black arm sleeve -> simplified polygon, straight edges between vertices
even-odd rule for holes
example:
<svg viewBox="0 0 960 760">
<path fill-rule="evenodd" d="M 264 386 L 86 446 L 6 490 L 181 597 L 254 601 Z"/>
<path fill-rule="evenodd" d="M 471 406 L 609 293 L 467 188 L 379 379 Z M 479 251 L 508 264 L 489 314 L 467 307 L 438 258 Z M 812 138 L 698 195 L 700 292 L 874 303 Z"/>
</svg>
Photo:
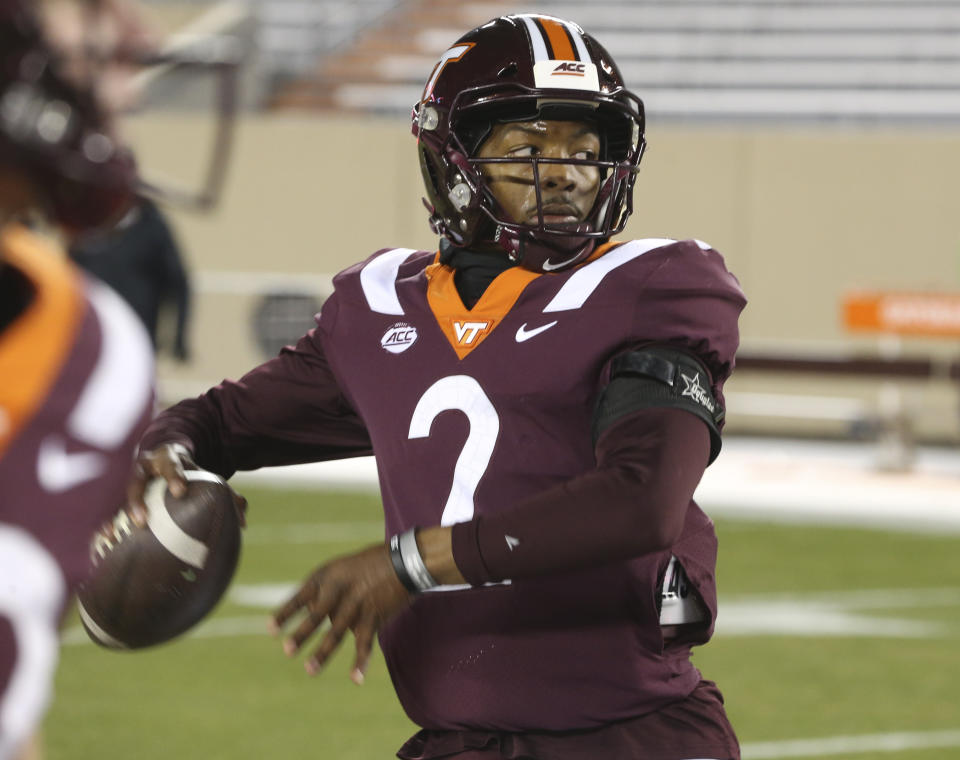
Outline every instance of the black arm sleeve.
<svg viewBox="0 0 960 760">
<path fill-rule="evenodd" d="M 474 585 L 510 578 L 517 579 L 598 566 L 668 549 L 679 540 L 690 510 L 691 500 L 705 469 L 709 445 L 703 426 L 689 415 L 669 408 L 640 410 L 623 418 L 604 432 L 596 446 L 597 468 L 534 495 L 503 512 L 475 516 L 471 521 L 454 524 L 452 535 L 454 560 L 465 578 Z M 516 543 L 504 541 L 508 534 Z"/>
<path fill-rule="evenodd" d="M 643 409 L 668 407 L 682 409 L 698 417 L 707 425 L 710 435 L 710 464 L 718 457 L 721 446 L 720 428 L 726 411 L 711 392 L 711 378 L 704 364 L 692 354 L 672 347 L 662 346 L 649 346 L 617 356 L 611 363 L 610 382 L 601 393 L 595 410 L 593 426 L 594 444 L 604 432 L 619 420 L 632 413 Z"/>
</svg>

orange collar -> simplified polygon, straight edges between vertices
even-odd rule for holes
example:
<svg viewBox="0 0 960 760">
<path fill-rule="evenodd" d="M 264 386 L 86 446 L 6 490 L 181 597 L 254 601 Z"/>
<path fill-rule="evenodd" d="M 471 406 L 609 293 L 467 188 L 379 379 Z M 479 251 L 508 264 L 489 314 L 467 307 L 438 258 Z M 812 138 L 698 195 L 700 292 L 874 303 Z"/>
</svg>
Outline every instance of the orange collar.
<svg viewBox="0 0 960 760">
<path fill-rule="evenodd" d="M 426 268 L 425 273 L 428 281 L 427 298 L 430 308 L 440 327 L 459 359 L 463 359 L 485 339 L 513 307 L 528 284 L 540 276 L 561 276 L 577 269 L 577 267 L 554 274 L 544 274 L 524 269 L 517 266 L 504 270 L 492 282 L 472 309 L 467 309 L 460 297 L 454 282 L 455 269 L 440 262 L 440 255 L 438 251 L 433 263 Z M 584 263 L 595 260 L 620 243 L 612 241 L 598 247 Z"/>
<path fill-rule="evenodd" d="M 0 230 L 0 258 L 18 270 L 31 281 L 35 289 L 33 301 L 21 315 L 0 334 L 0 432 L 0 456 L 20 429 L 42 404 L 72 348 L 84 305 L 78 275 L 62 256 L 58 254 L 32 233 L 19 226 L 11 225 Z"/>
</svg>

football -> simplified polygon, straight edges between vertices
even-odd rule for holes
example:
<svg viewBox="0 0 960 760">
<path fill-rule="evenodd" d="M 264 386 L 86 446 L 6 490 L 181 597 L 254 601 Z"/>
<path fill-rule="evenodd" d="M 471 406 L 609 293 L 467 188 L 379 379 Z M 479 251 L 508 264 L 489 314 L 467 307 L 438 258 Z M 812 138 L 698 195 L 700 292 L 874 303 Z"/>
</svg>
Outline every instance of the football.
<svg viewBox="0 0 960 760">
<path fill-rule="evenodd" d="M 136 526 L 123 510 L 94 536 L 91 546 L 92 570 L 78 592 L 78 609 L 83 626 L 94 643 L 113 649 L 139 649 L 165 642 L 187 631 L 212 610 L 230 583 L 238 563 L 241 545 L 241 528 L 229 486 L 218 475 L 198 469 L 184 472 L 189 485 L 183 498 L 174 498 L 162 477 L 148 482 L 144 498 L 148 511 L 147 526 Z"/>
</svg>

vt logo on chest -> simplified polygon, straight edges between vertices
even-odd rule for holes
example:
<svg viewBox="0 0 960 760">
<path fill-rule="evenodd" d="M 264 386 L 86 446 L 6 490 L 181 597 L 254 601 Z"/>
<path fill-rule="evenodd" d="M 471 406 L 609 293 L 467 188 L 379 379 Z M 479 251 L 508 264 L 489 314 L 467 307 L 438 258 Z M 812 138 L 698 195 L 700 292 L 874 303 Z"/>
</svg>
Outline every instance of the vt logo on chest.
<svg viewBox="0 0 960 760">
<path fill-rule="evenodd" d="M 463 359 L 482 344 L 509 314 L 526 286 L 537 277 L 535 273 L 515 267 L 500 274 L 470 309 L 465 306 L 456 289 L 453 270 L 435 263 L 425 269 L 428 281 L 427 300 L 431 314 L 459 359 Z"/>
<path fill-rule="evenodd" d="M 493 320 L 475 321 L 467 321 L 453 320 L 454 333 L 459 346 L 468 346 L 472 345 L 480 339 L 493 327 Z"/>
</svg>

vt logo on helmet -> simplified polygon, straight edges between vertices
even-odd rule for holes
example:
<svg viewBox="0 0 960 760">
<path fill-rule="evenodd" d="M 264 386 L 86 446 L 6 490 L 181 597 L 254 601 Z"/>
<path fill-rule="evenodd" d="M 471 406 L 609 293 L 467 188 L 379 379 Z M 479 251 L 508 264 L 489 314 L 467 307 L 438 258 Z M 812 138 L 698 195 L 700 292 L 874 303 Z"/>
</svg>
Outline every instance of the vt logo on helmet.
<svg viewBox="0 0 960 760">
<path fill-rule="evenodd" d="M 527 270 L 546 272 L 567 268 L 584 261 L 599 244 L 623 229 L 632 210 L 632 193 L 637 170 L 645 147 L 643 102 L 626 88 L 616 64 L 602 46 L 576 24 L 546 15 L 527 14 L 499 17 L 459 38 L 441 57 L 431 73 L 419 102 L 414 106 L 412 130 L 418 139 L 418 150 L 432 229 L 458 247 L 497 245 Z M 597 155 L 550 157 L 539 155 L 481 156 L 484 145 L 497 125 L 536 121 L 585 122 L 599 134 L 600 149 Z M 589 209 L 581 210 L 545 196 L 549 173 L 559 172 L 558 164 L 596 178 Z M 490 175 L 507 170 L 516 172 L 512 182 L 535 187 L 535 210 L 525 219 L 512 218 L 492 190 Z"/>
</svg>

